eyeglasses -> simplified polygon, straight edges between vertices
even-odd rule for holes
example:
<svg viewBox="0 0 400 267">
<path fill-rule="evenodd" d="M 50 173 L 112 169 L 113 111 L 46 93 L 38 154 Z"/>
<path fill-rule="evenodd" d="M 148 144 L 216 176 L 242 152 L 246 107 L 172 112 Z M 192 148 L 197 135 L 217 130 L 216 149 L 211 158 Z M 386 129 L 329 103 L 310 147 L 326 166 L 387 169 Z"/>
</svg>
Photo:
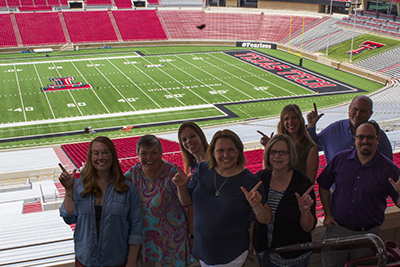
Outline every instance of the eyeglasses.
<svg viewBox="0 0 400 267">
<path fill-rule="evenodd" d="M 377 138 L 379 136 L 375 135 L 355 135 L 356 138 L 360 140 L 364 140 L 366 137 L 368 141 L 369 139 L 370 141 Z"/>
<path fill-rule="evenodd" d="M 269 153 L 269 155 L 274 156 L 277 154 L 281 155 L 279 156 L 284 156 L 289 154 L 289 151 L 287 150 L 270 150 Z"/>
</svg>

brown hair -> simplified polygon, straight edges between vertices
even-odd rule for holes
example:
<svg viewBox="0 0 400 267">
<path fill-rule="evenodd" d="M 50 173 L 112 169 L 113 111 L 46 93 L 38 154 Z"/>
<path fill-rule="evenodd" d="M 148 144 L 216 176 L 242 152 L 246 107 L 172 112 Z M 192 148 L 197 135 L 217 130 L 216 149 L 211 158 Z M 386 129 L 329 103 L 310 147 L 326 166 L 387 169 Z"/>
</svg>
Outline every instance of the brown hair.
<svg viewBox="0 0 400 267">
<path fill-rule="evenodd" d="M 244 153 L 244 147 L 242 142 L 238 136 L 237 135 L 237 134 L 230 130 L 226 129 L 215 133 L 209 146 L 206 153 L 208 160 L 209 165 L 209 169 L 214 169 L 217 165 L 217 163 L 213 155 L 213 153 L 215 149 L 216 142 L 218 139 L 225 138 L 232 140 L 236 147 L 239 151 L 239 155 L 237 165 L 245 165 L 246 161 L 246 159 Z"/>
<path fill-rule="evenodd" d="M 209 145 L 206 138 L 204 133 L 200 127 L 195 123 L 191 121 L 187 121 L 182 124 L 179 128 L 178 133 L 179 144 L 183 159 L 184 167 L 185 172 L 188 173 L 189 171 L 190 164 L 195 160 L 193 155 L 190 153 L 183 147 L 182 140 L 181 136 L 184 129 L 188 127 L 193 129 L 199 137 L 205 152 L 207 149 Z"/>
<path fill-rule="evenodd" d="M 108 137 L 102 136 L 98 136 L 91 141 L 89 146 L 86 165 L 82 171 L 83 173 L 83 177 L 82 181 L 84 188 L 81 194 L 82 197 L 84 197 L 90 193 L 93 193 L 94 197 L 100 193 L 100 189 L 96 181 L 97 174 L 97 170 L 93 167 L 92 160 L 92 147 L 94 142 L 100 142 L 106 145 L 110 150 L 112 157 L 111 174 L 113 178 L 112 182 L 116 191 L 121 193 L 126 192 L 130 189 L 126 183 L 125 185 L 125 178 L 123 173 L 119 164 L 117 153 L 114 144 Z"/>
<path fill-rule="evenodd" d="M 290 111 L 294 111 L 300 122 L 299 135 L 299 143 L 297 144 L 304 144 L 310 142 L 314 144 L 315 144 L 313 140 L 310 138 L 306 129 L 304 118 L 303 119 L 302 113 L 298 105 L 294 104 L 290 104 L 285 106 L 282 110 L 280 114 L 280 120 L 277 126 L 277 130 L 278 134 L 285 134 L 289 135 L 289 132 L 285 129 L 284 124 L 284 118 L 286 114 Z"/>
<path fill-rule="evenodd" d="M 269 154 L 274 144 L 279 141 L 285 141 L 287 145 L 289 153 L 289 170 L 294 169 L 297 163 L 297 155 L 294 143 L 293 142 L 289 135 L 283 134 L 276 134 L 271 138 L 266 146 L 264 153 L 264 167 L 270 170 L 272 169 L 272 164 L 271 166 Z"/>
</svg>

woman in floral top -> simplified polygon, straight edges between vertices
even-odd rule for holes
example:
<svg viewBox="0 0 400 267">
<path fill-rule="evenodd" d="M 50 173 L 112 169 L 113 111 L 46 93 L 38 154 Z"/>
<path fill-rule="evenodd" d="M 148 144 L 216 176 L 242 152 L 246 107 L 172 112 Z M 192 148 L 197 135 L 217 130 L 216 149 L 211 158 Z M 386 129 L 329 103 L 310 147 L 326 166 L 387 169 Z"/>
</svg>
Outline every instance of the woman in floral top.
<svg viewBox="0 0 400 267">
<path fill-rule="evenodd" d="M 138 163 L 125 173 L 125 177 L 133 182 L 138 192 L 141 201 L 141 205 L 143 213 L 144 233 L 145 239 L 141 249 L 141 259 L 142 266 L 185 266 L 192 262 L 188 244 L 187 223 L 186 212 L 178 200 L 176 187 L 171 180 L 177 172 L 174 165 L 162 159 L 162 149 L 160 141 L 153 135 L 144 135 L 138 140 L 137 147 L 137 152 L 139 159 Z"/>
</svg>

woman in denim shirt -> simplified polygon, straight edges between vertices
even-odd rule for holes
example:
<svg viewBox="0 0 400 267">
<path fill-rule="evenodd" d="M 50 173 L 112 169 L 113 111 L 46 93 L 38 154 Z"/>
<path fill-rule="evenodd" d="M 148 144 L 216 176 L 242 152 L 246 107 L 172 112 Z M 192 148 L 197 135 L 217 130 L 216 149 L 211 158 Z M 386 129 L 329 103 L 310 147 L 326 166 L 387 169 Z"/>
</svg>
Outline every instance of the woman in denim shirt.
<svg viewBox="0 0 400 267">
<path fill-rule="evenodd" d="M 125 179 L 119 164 L 114 144 L 109 138 L 100 136 L 92 140 L 90 144 L 87 161 L 80 178 L 75 180 L 75 169 L 71 174 L 65 170 L 61 164 L 62 173 L 59 178 L 66 191 L 65 199 L 60 209 L 60 215 L 68 225 L 76 223 L 74 235 L 76 262 L 76 266 L 136 266 L 137 257 L 140 246 L 144 239 L 143 234 L 143 221 L 139 198 L 133 184 Z"/>
</svg>

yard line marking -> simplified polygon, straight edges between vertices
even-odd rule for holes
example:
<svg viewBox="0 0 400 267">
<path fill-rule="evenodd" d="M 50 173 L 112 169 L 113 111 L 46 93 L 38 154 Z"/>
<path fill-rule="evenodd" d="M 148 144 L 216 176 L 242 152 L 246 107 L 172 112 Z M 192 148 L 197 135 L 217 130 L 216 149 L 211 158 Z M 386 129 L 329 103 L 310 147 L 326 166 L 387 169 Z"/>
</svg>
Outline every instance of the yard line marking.
<svg viewBox="0 0 400 267">
<path fill-rule="evenodd" d="M 191 63 L 186 60 L 181 58 L 178 55 L 177 57 L 191 65 L 196 67 L 198 69 L 220 81 L 237 91 L 243 94 L 244 95 L 245 95 L 251 99 L 254 100 L 255 98 L 243 92 L 237 88 L 226 82 L 212 74 L 206 71 Z"/>
<path fill-rule="evenodd" d="M 94 90 L 93 87 L 91 89 L 94 95 L 96 96 L 100 103 L 101 103 L 108 113 L 110 113 L 110 112 L 103 102 L 102 101 Z M 86 84 L 89 84 L 85 77 L 82 74 L 73 62 L 72 61 L 70 62 L 79 74 L 84 80 Z"/>
<path fill-rule="evenodd" d="M 267 80 L 255 75 L 252 73 L 246 70 L 241 68 L 236 65 L 219 58 L 213 55 L 209 54 L 206 55 L 208 55 L 231 66 L 233 66 L 238 69 L 249 74 L 253 77 L 261 79 L 261 80 L 273 85 L 274 85 L 281 89 L 289 92 L 290 93 L 295 95 L 294 93 L 289 91 L 282 87 L 272 83 L 268 81 Z M 264 92 L 272 97 L 278 97 L 273 94 L 269 92 L 263 90 L 262 92 Z M 256 85 L 250 83 L 238 77 L 237 78 L 255 87 Z M 208 62 L 206 63 L 212 64 L 203 59 L 202 60 Z M 223 55 L 225 55 L 224 53 Z M 233 76 L 235 76 L 234 74 Z"/>
<path fill-rule="evenodd" d="M 219 60 L 227 64 L 229 64 L 249 74 L 250 74 L 256 78 L 257 78 L 268 83 L 269 84 L 271 84 L 285 91 L 294 95 L 298 95 L 286 89 L 281 86 L 280 86 L 265 79 L 261 77 L 256 76 L 252 73 L 246 70 L 241 68 L 238 66 L 223 60 L 219 58 L 212 55 L 209 55 L 213 57 L 214 57 Z M 243 63 L 241 60 L 235 57 L 229 57 L 238 60 Z M 244 62 L 247 65 L 251 65 L 252 66 L 251 64 Z M 282 79 L 284 78 L 277 76 L 276 76 Z M 278 97 L 274 95 L 273 95 L 273 97 Z M 225 54 L 223 53 L 223 55 L 227 55 Z M 268 73 L 267 71 L 264 72 Z M 305 87 L 304 89 L 306 89 Z"/>
<path fill-rule="evenodd" d="M 211 90 L 216 91 L 213 87 L 208 85 L 202 81 L 200 80 L 196 77 L 185 71 L 181 68 L 175 66 L 177 69 L 183 72 L 189 76 L 190 76 L 204 85 Z M 218 94 L 221 96 L 225 98 L 230 102 L 233 102 L 233 100 L 232 100 L 223 94 Z M 178 56 L 174 55 L 172 55 L 176 57 Z M 168 63 L 172 64 L 171 62 Z"/>
<path fill-rule="evenodd" d="M 257 86 L 253 84 L 233 74 L 213 64 L 207 61 L 202 58 L 201 61 L 205 62 L 210 65 L 211 65 L 216 68 L 219 69 L 224 72 L 248 84 L 254 87 L 255 87 Z M 272 95 L 270 96 L 275 96 L 271 94 L 271 93 L 263 91 L 266 93 Z M 243 93 L 243 92 L 239 90 L 239 91 Z"/>
<path fill-rule="evenodd" d="M 293 91 L 288 90 L 285 88 L 269 81 L 265 79 L 261 78 L 263 77 L 253 76 L 260 79 L 262 79 L 261 80 L 273 85 L 285 91 L 294 95 L 298 95 L 292 92 Z M 237 68 L 252 75 L 254 75 L 254 74 L 231 63 L 225 61 L 216 57 L 218 59 L 226 63 L 236 67 Z M 236 57 L 229 57 L 235 59 L 243 63 L 243 62 L 243 61 Z M 302 88 L 307 90 L 315 94 L 313 91 L 303 87 Z M 283 80 L 288 81 L 281 77 L 279 76 L 274 76 L 280 78 Z M 246 62 L 245 62 L 247 65 L 254 66 Z M 295 84 L 295 83 L 289 81 L 288 82 L 292 83 Z M 264 70 L 266 73 L 270 73 L 268 72 Z M 226 55 L 225 53 L 222 54 Z M 297 83 L 296 85 L 298 86 Z M 276 97 L 278 96 L 273 96 Z M 211 54 L 210 56 L 212 56 Z"/>
<path fill-rule="evenodd" d="M 18 86 L 19 94 L 22 107 L 22 109 L 24 116 L 25 122 L 27 121 L 25 109 L 22 97 L 21 90 L 19 83 L 19 81 L 16 67 L 14 64 L 14 72 L 16 77 L 16 81 Z"/>
<path fill-rule="evenodd" d="M 141 70 L 136 66 L 133 66 L 136 68 L 150 79 L 159 86 L 167 93 L 172 96 L 173 96 L 173 98 L 179 102 L 184 106 L 186 106 L 186 104 L 185 104 L 180 100 L 176 97 L 170 92 L 164 88 L 161 84 L 156 81 L 151 77 L 143 71 Z M 142 59 L 146 60 L 148 63 L 152 64 L 151 62 L 144 57 Z M 159 67 L 155 67 L 156 69 L 160 69 Z"/>
<path fill-rule="evenodd" d="M 133 81 L 132 81 L 130 77 L 129 77 L 124 73 L 116 66 L 110 61 L 108 60 L 111 65 L 112 65 L 122 74 L 134 85 L 145 95 L 156 105 L 159 107 L 157 108 L 161 108 L 161 106 L 154 100 L 148 95 Z M 123 59 L 127 61 L 128 63 L 129 61 L 125 58 Z"/>
<path fill-rule="evenodd" d="M 67 90 L 73 101 L 75 105 L 75 106 L 78 110 L 81 115 L 82 117 L 83 115 L 83 114 L 80 109 L 79 106 L 73 96 L 71 92 L 71 90 Z M 59 77 L 63 77 L 56 66 L 54 62 L 51 64 L 53 64 L 54 68 L 57 72 L 58 73 Z"/>
<path fill-rule="evenodd" d="M 51 111 L 52 115 L 54 119 L 56 118 L 51 105 L 47 95 L 47 93 L 48 92 L 44 91 L 43 92 L 46 98 L 46 100 L 48 104 Z M 33 66 L 35 70 L 36 74 L 41 85 L 42 88 L 43 86 L 43 84 L 41 80 L 40 75 L 39 75 L 35 64 L 33 64 Z"/>
<path fill-rule="evenodd" d="M 126 102 L 124 103 L 127 103 L 132 109 L 136 111 L 136 110 L 125 97 L 115 86 L 115 85 L 111 83 L 111 82 L 98 68 L 91 60 L 87 60 L 92 64 L 93 64 L 94 68 L 96 68 L 96 69 L 109 83 L 118 93 Z"/>
<path fill-rule="evenodd" d="M 200 82 L 204 84 L 205 86 L 205 87 L 209 88 L 215 92 L 217 91 L 211 86 L 208 86 L 207 84 L 202 81 L 201 81 L 194 76 L 188 73 L 182 69 L 178 67 L 179 70 L 183 72 Z M 225 98 L 230 102 L 233 102 L 233 100 L 228 97 L 224 94 L 218 94 L 221 96 Z M 182 60 L 182 61 L 186 61 L 185 60 L 181 58 L 176 55 L 173 55 L 176 57 Z M 198 68 L 197 66 L 194 67 Z"/>
<path fill-rule="evenodd" d="M 174 80 L 176 81 L 183 86 L 184 86 L 184 84 L 160 68 L 160 70 L 166 74 L 166 75 L 170 77 Z M 193 93 L 193 94 L 197 96 L 205 102 L 209 104 L 209 102 L 199 95 L 192 90 L 190 89 L 186 89 L 188 90 Z M 176 68 L 177 69 L 178 69 L 186 74 L 191 76 L 191 75 L 181 69 L 171 62 L 167 62 Z M 198 78 L 192 76 L 192 77 L 200 82 L 201 82 L 201 81 L 197 79 Z M 162 57 L 160 56 L 158 57 L 162 59 Z"/>
</svg>

